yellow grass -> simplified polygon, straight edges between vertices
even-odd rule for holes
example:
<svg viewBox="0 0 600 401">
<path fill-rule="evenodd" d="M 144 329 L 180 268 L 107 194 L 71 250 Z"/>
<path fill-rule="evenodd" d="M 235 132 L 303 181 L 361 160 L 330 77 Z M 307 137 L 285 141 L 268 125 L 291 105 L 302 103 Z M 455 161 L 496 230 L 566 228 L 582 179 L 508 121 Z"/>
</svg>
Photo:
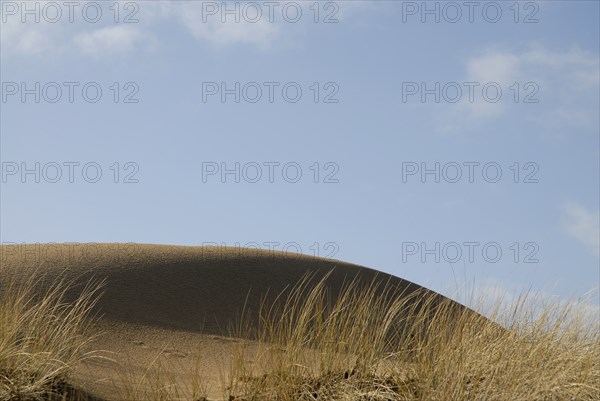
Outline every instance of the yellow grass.
<svg viewBox="0 0 600 401">
<path fill-rule="evenodd" d="M 32 278 L 27 281 L 27 285 L 18 287 L 11 282 L 6 291 L 0 293 L 0 401 L 30 401 L 72 398 L 76 397 L 75 390 L 69 387 L 67 382 L 71 368 L 78 362 L 90 355 L 83 351 L 83 347 L 90 339 L 87 329 L 92 321 L 89 311 L 93 306 L 100 286 L 89 286 L 84 288 L 75 302 L 69 303 L 63 300 L 70 286 L 68 282 L 58 281 L 52 285 L 51 289 L 42 294 L 36 294 L 34 290 L 39 281 Z M 2 280 L 11 280 L 7 276 Z"/>
<path fill-rule="evenodd" d="M 437 302 L 433 297 L 417 293 L 407 297 L 393 297 L 390 288 L 374 282 L 368 287 L 359 289 L 355 282 L 346 286 L 337 302 L 328 306 L 328 290 L 322 283 L 309 289 L 304 281 L 285 300 L 281 316 L 270 309 L 264 310 L 259 336 L 262 346 L 255 355 L 261 375 L 252 374 L 246 358 L 238 358 L 236 377 L 245 378 L 236 382 L 232 391 L 241 398 L 251 400 L 371 400 L 467 401 L 472 400 L 506 401 L 595 400 L 600 399 L 600 346 L 598 326 L 581 320 L 581 312 L 572 305 L 546 305 L 532 319 L 531 312 L 535 306 L 520 299 L 508 310 L 494 309 L 491 320 L 507 323 L 506 330 L 467 309 L 460 310 L 448 301 Z"/>
<path fill-rule="evenodd" d="M 597 322 L 586 321 L 578 304 L 531 305 L 522 298 L 506 309 L 500 301 L 487 318 L 437 298 L 418 293 L 402 296 L 386 283 L 374 280 L 369 286 L 354 281 L 344 286 L 335 298 L 323 279 L 316 284 L 308 277 L 280 296 L 275 304 L 261 305 L 259 322 L 239 321 L 236 335 L 245 339 L 237 348 L 228 372 L 223 375 L 222 388 L 225 399 L 266 401 L 329 400 L 377 401 L 390 400 L 433 401 L 590 401 L 600 399 L 600 342 Z M 12 288 L 0 296 L 0 400 L 22 401 L 51 399 L 49 393 L 65 391 L 70 368 L 89 355 L 83 352 L 90 320 L 89 313 L 97 295 L 97 287 L 88 286 L 76 302 L 64 303 L 66 283 L 59 283 L 39 298 L 31 290 Z M 204 392 L 200 377 L 200 362 L 189 376 L 191 383 L 178 383 L 171 367 L 156 360 L 142 382 L 132 383 L 123 378 L 128 400 L 202 400 Z M 194 389 L 189 395 L 183 388 Z"/>
</svg>

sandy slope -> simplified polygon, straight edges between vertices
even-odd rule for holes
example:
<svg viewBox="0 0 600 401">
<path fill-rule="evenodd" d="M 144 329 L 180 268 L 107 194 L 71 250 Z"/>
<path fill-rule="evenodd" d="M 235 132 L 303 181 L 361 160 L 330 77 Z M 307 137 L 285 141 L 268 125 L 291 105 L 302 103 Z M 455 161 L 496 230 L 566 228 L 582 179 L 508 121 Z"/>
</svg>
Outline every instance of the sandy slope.
<svg viewBox="0 0 600 401">
<path fill-rule="evenodd" d="M 138 382 L 158 363 L 168 365 L 175 378 L 189 378 L 197 363 L 203 366 L 203 380 L 209 387 L 209 396 L 216 399 L 222 396 L 222 378 L 229 362 L 226 356 L 232 353 L 238 340 L 230 337 L 232 325 L 239 317 L 244 307 L 252 312 L 258 310 L 262 299 L 269 299 L 293 285 L 307 273 L 312 272 L 318 277 L 334 269 L 327 283 L 334 291 L 346 281 L 360 275 L 361 280 L 370 281 L 375 275 L 397 287 L 399 291 L 411 292 L 421 287 L 407 281 L 363 267 L 334 260 L 274 252 L 216 247 L 212 248 L 130 244 L 63 244 L 44 247 L 40 245 L 5 245 L 1 247 L 0 292 L 10 276 L 22 281 L 34 274 L 43 276 L 42 287 L 53 281 L 60 273 L 82 285 L 92 278 L 106 281 L 104 293 L 97 306 L 99 317 L 98 330 L 103 333 L 92 346 L 105 350 L 112 360 L 100 359 L 91 360 L 78 370 L 77 383 L 104 397 L 120 396 L 114 390 L 114 384 L 122 388 L 123 377 L 115 372 L 115 367 L 120 366 L 129 373 L 131 381 Z M 158 354 L 163 356 L 152 366 Z"/>
</svg>

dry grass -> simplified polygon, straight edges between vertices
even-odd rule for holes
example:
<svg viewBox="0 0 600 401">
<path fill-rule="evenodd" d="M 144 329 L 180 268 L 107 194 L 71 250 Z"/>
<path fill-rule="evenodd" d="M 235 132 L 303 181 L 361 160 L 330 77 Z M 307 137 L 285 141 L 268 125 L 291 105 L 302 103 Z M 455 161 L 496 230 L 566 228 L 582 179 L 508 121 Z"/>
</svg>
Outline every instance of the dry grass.
<svg viewBox="0 0 600 401">
<path fill-rule="evenodd" d="M 100 286 L 88 286 L 83 289 L 78 299 L 71 304 L 64 301 L 70 283 L 60 280 L 54 283 L 48 291 L 41 295 L 34 292 L 39 279 L 30 278 L 25 286 L 16 286 L 12 280 L 8 289 L 0 294 L 0 401 L 30 401 L 79 398 L 75 391 L 67 383 L 69 372 L 76 363 L 89 356 L 82 349 L 90 339 L 88 328 L 92 320 L 89 313 L 97 297 Z M 10 280 L 7 276 L 2 280 Z"/>
<path fill-rule="evenodd" d="M 328 303 L 329 293 L 323 282 L 311 287 L 306 280 L 289 293 L 279 310 L 263 308 L 262 319 L 258 333 L 261 346 L 252 357 L 257 363 L 249 366 L 247 352 L 240 352 L 232 377 L 242 378 L 231 383 L 231 392 L 236 398 L 246 400 L 336 400 L 503 401 L 600 400 L 600 343 L 597 325 L 584 321 L 580 312 L 572 305 L 546 305 L 532 318 L 533 305 L 520 298 L 510 309 L 496 308 L 491 314 L 491 321 L 469 310 L 456 308 L 453 304 L 425 294 L 413 294 L 407 297 L 396 297 L 388 286 L 374 282 L 369 286 L 360 288 L 355 282 L 347 285 L 335 304 Z M 492 321 L 504 323 L 504 329 Z"/>
<path fill-rule="evenodd" d="M 233 358 L 230 371 L 223 375 L 223 394 L 226 399 L 263 401 L 322 400 L 367 401 L 393 400 L 428 401 L 590 401 L 600 399 L 600 339 L 597 324 L 590 324 L 576 304 L 544 305 L 532 315 L 533 305 L 520 298 L 508 309 L 500 301 L 489 315 L 491 320 L 424 293 L 399 296 L 388 284 L 375 281 L 365 286 L 356 281 L 346 284 L 337 298 L 333 296 L 324 279 L 316 284 L 308 277 L 279 298 L 275 304 L 261 306 L 259 322 L 241 321 L 236 334 L 241 337 L 252 335 L 256 340 L 242 341 Z M 87 287 L 76 302 L 68 304 L 63 301 L 67 283 L 58 283 L 41 297 L 35 297 L 31 290 L 13 288 L 0 296 L 0 400 L 23 401 L 48 400 L 65 390 L 70 368 L 87 355 L 82 351 L 88 339 L 89 312 L 97 295 L 97 287 Z M 199 400 L 205 392 L 200 379 L 200 360 L 189 376 L 192 383 L 178 383 L 172 367 L 155 360 L 142 382 L 132 383 L 124 376 L 124 387 L 129 400 Z"/>
</svg>

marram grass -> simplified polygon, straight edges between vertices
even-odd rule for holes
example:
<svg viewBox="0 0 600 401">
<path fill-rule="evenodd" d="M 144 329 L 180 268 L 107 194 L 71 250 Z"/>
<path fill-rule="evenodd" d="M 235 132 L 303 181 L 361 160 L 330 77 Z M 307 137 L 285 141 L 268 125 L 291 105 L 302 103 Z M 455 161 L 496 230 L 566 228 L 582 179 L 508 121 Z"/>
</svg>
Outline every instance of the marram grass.
<svg viewBox="0 0 600 401">
<path fill-rule="evenodd" d="M 586 321 L 578 303 L 534 305 L 520 299 L 508 307 L 496 307 L 486 318 L 421 292 L 399 297 L 386 283 L 374 282 L 366 286 L 349 282 L 335 299 L 323 280 L 315 284 L 307 277 L 280 297 L 275 305 L 261 305 L 258 322 L 242 321 L 237 325 L 237 336 L 255 338 L 242 341 L 235 351 L 230 369 L 222 377 L 222 392 L 225 399 L 264 401 L 334 400 L 355 401 L 592 401 L 600 400 L 600 342 L 597 322 Z M 97 286 L 86 286 L 77 302 L 63 302 L 68 283 L 59 282 L 42 296 L 34 296 L 31 290 L 11 286 L 0 297 L 0 400 L 20 401 L 57 400 L 73 389 L 67 385 L 71 369 L 90 354 L 83 351 L 89 340 L 90 311 L 99 295 Z M 130 400 L 202 400 L 201 363 L 190 377 L 191 383 L 177 383 L 168 366 L 155 361 L 162 369 L 143 383 L 123 383 Z M 197 390 L 188 395 L 183 389 L 191 387 Z"/>
<path fill-rule="evenodd" d="M 508 401 L 533 401 L 600 400 L 600 344 L 597 324 L 584 321 L 576 307 L 568 304 L 546 305 L 532 317 L 533 304 L 518 300 L 506 310 L 495 309 L 488 320 L 467 309 L 458 309 L 449 301 L 438 302 L 433 295 L 413 294 L 407 297 L 393 297 L 389 288 L 375 283 L 365 288 L 351 282 L 333 305 L 327 303 L 328 291 L 323 282 L 309 289 L 304 281 L 287 297 L 281 314 L 264 309 L 259 334 L 261 346 L 255 356 L 261 375 L 252 374 L 251 367 L 246 366 L 248 358 L 238 358 L 236 377 L 242 377 L 231 386 L 238 397 L 247 400 L 323 400 Z M 495 322 L 506 323 L 504 330 Z"/>
<path fill-rule="evenodd" d="M 96 300 L 101 286 L 88 286 L 83 289 L 75 302 L 65 302 L 65 295 L 72 284 L 59 279 L 43 294 L 36 294 L 34 290 L 40 280 L 33 275 L 24 285 L 18 286 L 12 280 L 4 292 L 0 292 L 0 401 L 31 401 L 64 400 L 77 398 L 75 390 L 68 385 L 67 381 L 71 370 L 74 365 L 91 354 L 84 352 L 84 347 L 90 339 L 88 327 L 93 320 L 90 311 Z M 1 278 L 5 280 L 11 280 L 7 277 Z"/>
</svg>

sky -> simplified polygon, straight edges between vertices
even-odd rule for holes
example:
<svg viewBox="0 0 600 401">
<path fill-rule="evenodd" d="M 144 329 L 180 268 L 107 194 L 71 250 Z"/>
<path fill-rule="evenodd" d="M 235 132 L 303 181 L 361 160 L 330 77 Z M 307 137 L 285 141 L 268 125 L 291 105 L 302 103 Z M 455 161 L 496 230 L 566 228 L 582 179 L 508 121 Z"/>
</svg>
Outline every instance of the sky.
<svg viewBox="0 0 600 401">
<path fill-rule="evenodd" d="M 600 126 L 599 1 L 412 2 L 408 1 L 239 1 L 89 1 L 1 1 L 1 144 L 0 243 L 113 242 L 254 247 L 330 257 L 386 271 L 460 300 L 468 287 L 487 294 L 512 296 L 528 289 L 554 299 L 581 299 L 597 307 L 600 282 L 599 195 Z"/>
</svg>

